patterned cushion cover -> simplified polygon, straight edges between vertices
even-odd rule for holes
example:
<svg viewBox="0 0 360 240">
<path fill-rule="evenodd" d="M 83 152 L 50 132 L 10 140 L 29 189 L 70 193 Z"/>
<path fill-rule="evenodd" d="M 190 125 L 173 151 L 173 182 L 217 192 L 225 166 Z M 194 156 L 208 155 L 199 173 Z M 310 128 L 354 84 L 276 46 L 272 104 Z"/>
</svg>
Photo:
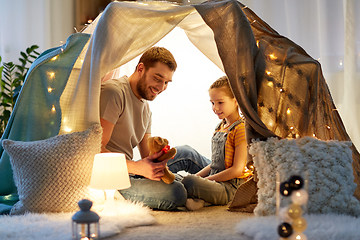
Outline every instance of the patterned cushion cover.
<svg viewBox="0 0 360 240">
<path fill-rule="evenodd" d="M 353 195 L 356 188 L 352 166 L 352 151 L 350 150 L 351 142 L 341 142 L 336 140 L 324 141 L 311 137 L 305 137 L 297 139 L 282 139 L 270 138 L 266 141 L 253 141 L 250 146 L 249 153 L 253 156 L 254 162 L 258 175 L 258 204 L 254 211 L 255 215 L 262 216 L 275 214 L 276 208 L 276 171 L 281 175 L 281 182 L 293 175 L 301 175 L 306 178 L 305 172 L 307 171 L 309 185 L 308 190 L 309 195 L 308 208 L 308 213 L 329 213 L 344 214 L 358 216 L 360 215 L 360 206 L 359 202 Z M 287 197 L 281 197 L 283 203 L 291 200 Z"/>
<path fill-rule="evenodd" d="M 45 212 L 69 212 L 78 210 L 77 202 L 83 198 L 90 198 L 90 194 L 88 186 L 90 181 L 94 157 L 101 150 L 101 140 L 102 130 L 101 126 L 97 124 L 82 132 L 76 132 L 68 134 L 60 135 L 44 140 L 28 142 L 24 142 L 8 140 L 3 140 L 2 144 L 4 148 L 9 154 L 14 176 L 14 180 L 18 190 L 19 200 L 13 207 L 10 214 L 22 214 L 28 212 L 40 213 Z"/>
</svg>

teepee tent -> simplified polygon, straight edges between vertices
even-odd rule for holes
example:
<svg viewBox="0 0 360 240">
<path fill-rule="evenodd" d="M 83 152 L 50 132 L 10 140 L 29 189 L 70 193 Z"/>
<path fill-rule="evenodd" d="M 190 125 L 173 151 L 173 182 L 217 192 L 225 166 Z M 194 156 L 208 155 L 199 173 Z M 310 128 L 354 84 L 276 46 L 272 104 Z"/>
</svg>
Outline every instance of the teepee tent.
<svg viewBox="0 0 360 240">
<path fill-rule="evenodd" d="M 319 62 L 310 57 L 302 48 L 287 38 L 280 35 L 240 2 L 233 0 L 213 1 L 191 6 L 179 6 L 163 2 L 112 2 L 105 10 L 84 32 L 71 35 L 63 46 L 47 50 L 33 63 L 2 139 L 10 139 L 20 141 L 31 141 L 45 139 L 60 134 L 84 130 L 94 124 L 99 123 L 99 101 L 101 78 L 133 59 L 158 42 L 176 27 L 182 29 L 193 44 L 212 62 L 228 76 L 232 89 L 246 120 L 246 131 L 248 143 L 255 138 L 264 140 L 270 137 L 293 137 L 314 136 L 323 140 L 336 139 L 342 141 L 351 141 L 333 102 L 328 88 L 323 76 Z M 1 147 L 0 175 L 0 195 L 4 204 L 8 200 L 16 201 L 16 188 L 13 182 L 12 173 L 8 155 Z M 354 176 L 358 186 L 354 195 L 360 200 L 360 159 L 356 148 L 352 145 Z"/>
</svg>

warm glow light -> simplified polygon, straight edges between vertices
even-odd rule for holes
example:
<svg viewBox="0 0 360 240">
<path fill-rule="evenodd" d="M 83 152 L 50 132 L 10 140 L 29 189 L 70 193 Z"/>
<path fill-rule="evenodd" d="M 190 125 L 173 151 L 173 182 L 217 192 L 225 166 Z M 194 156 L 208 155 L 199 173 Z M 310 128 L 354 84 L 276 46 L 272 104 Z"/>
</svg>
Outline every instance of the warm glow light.
<svg viewBox="0 0 360 240">
<path fill-rule="evenodd" d="M 64 50 L 62 47 L 61 49 L 62 53 Z"/>
<path fill-rule="evenodd" d="M 55 106 L 53 105 L 52 104 L 52 109 L 51 110 L 53 113 L 56 112 Z"/>
<path fill-rule="evenodd" d="M 48 92 L 51 93 L 53 89 L 49 87 L 48 88 Z"/>
<path fill-rule="evenodd" d="M 274 55 L 274 54 L 270 54 L 269 56 L 271 60 L 274 60 L 278 58 Z"/>
<path fill-rule="evenodd" d="M 64 127 L 64 131 L 69 133 L 70 131 L 71 133 L 72 129 L 68 127 Z"/>
<path fill-rule="evenodd" d="M 317 135 L 313 134 L 314 137 Z"/>
<path fill-rule="evenodd" d="M 287 109 L 287 114 L 290 114 L 291 112 L 290 108 Z"/>
<path fill-rule="evenodd" d="M 257 40 L 256 43 L 257 47 L 259 47 L 259 40 Z"/>
<path fill-rule="evenodd" d="M 50 76 L 48 77 L 51 78 L 51 79 L 55 77 L 55 73 L 53 72 L 48 72 L 46 73 Z"/>
<path fill-rule="evenodd" d="M 92 18 L 91 20 L 90 18 L 87 22 L 88 24 L 89 22 L 89 24 L 93 22 Z"/>
<path fill-rule="evenodd" d="M 81 63 L 83 63 L 83 59 L 81 59 Z"/>
<path fill-rule="evenodd" d="M 57 56 L 54 56 L 51 60 L 53 61 L 57 59 Z"/>
<path fill-rule="evenodd" d="M 295 127 L 290 127 L 290 130 L 293 130 L 294 128 Z"/>
<path fill-rule="evenodd" d="M 340 64 L 341 67 L 343 64 L 342 60 L 341 59 L 339 64 Z"/>
<path fill-rule="evenodd" d="M 268 86 L 273 87 L 273 82 L 269 81 L 267 84 Z"/>
<path fill-rule="evenodd" d="M 283 92 L 283 89 L 282 88 L 278 91 Z"/>
<path fill-rule="evenodd" d="M 100 153 L 95 155 L 91 179 L 90 182 L 90 187 L 101 190 L 105 190 L 106 196 L 106 201 L 104 209 L 101 214 L 108 215 L 116 215 L 116 208 L 114 200 L 114 195 L 115 191 L 128 188 L 131 186 L 127 167 L 126 158 L 124 154 L 120 153 Z"/>
<path fill-rule="evenodd" d="M 272 73 L 270 71 L 266 71 L 266 74 L 269 75 Z"/>
<path fill-rule="evenodd" d="M 330 130 L 332 128 L 330 126 L 326 126 L 326 128 Z"/>
</svg>

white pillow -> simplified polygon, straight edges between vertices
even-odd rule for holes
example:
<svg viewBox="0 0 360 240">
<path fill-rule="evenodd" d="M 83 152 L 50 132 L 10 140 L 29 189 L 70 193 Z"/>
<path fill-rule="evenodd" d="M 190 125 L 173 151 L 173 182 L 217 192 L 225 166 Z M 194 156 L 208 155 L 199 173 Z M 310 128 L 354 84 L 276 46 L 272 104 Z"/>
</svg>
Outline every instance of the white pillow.
<svg viewBox="0 0 360 240">
<path fill-rule="evenodd" d="M 40 213 L 45 212 L 70 212 L 78 210 L 77 202 L 83 198 L 90 198 L 88 185 L 89 186 L 94 158 L 95 154 L 99 153 L 101 149 L 101 142 L 102 130 L 101 126 L 97 124 L 82 132 L 76 132 L 68 134 L 60 135 L 44 140 L 28 142 L 24 142 L 8 140 L 3 140 L 2 145 L 9 155 L 13 171 L 14 179 L 19 195 L 19 200 L 12 208 L 10 214 L 22 214 L 28 212 Z"/>
<path fill-rule="evenodd" d="M 276 208 L 276 172 L 281 173 L 281 179 L 288 179 L 293 175 L 304 175 L 305 171 L 308 171 L 309 188 L 308 213 L 333 213 L 360 216 L 360 206 L 359 202 L 353 195 L 356 188 L 353 175 L 352 160 L 351 142 L 341 142 L 336 140 L 324 141 L 309 137 L 295 139 L 284 139 L 270 138 L 266 141 L 253 141 L 250 146 L 249 152 L 253 157 L 258 176 L 258 204 L 254 211 L 255 215 L 262 216 L 275 214 Z"/>
</svg>

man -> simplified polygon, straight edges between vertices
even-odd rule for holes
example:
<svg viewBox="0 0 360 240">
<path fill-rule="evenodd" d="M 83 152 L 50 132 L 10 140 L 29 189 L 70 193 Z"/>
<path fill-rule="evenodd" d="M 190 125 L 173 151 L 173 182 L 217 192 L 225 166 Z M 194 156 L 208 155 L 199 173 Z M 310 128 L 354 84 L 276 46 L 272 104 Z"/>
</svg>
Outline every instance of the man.
<svg viewBox="0 0 360 240">
<path fill-rule="evenodd" d="M 173 56 L 167 49 L 160 47 L 153 47 L 144 53 L 141 57 L 135 71 L 130 77 L 124 76 L 119 79 L 114 79 L 108 80 L 103 83 L 101 88 L 100 105 L 100 122 L 103 129 L 102 148 L 102 152 L 120 152 L 126 154 L 128 170 L 130 174 L 131 188 L 120 191 L 124 198 L 129 200 L 143 202 L 145 205 L 155 209 L 172 210 L 185 204 L 187 197 L 186 191 L 184 187 L 181 183 L 176 181 L 171 184 L 166 184 L 160 180 L 163 175 L 167 160 L 157 163 L 153 161 L 162 155 L 162 152 L 149 156 L 149 152 L 147 141 L 151 134 L 151 112 L 147 100 L 151 101 L 155 99 L 157 95 L 164 91 L 172 80 L 172 78 L 177 66 L 176 62 Z M 205 167 L 208 163 L 196 164 L 195 169 L 192 165 L 194 161 L 188 159 L 181 158 L 181 159 L 172 164 L 175 171 L 188 169 L 195 173 L 200 168 Z M 133 161 L 133 148 L 137 146 L 143 159 L 137 161 Z M 183 156 L 189 156 L 188 152 Z M 178 151 L 182 152 L 181 147 Z"/>
</svg>

